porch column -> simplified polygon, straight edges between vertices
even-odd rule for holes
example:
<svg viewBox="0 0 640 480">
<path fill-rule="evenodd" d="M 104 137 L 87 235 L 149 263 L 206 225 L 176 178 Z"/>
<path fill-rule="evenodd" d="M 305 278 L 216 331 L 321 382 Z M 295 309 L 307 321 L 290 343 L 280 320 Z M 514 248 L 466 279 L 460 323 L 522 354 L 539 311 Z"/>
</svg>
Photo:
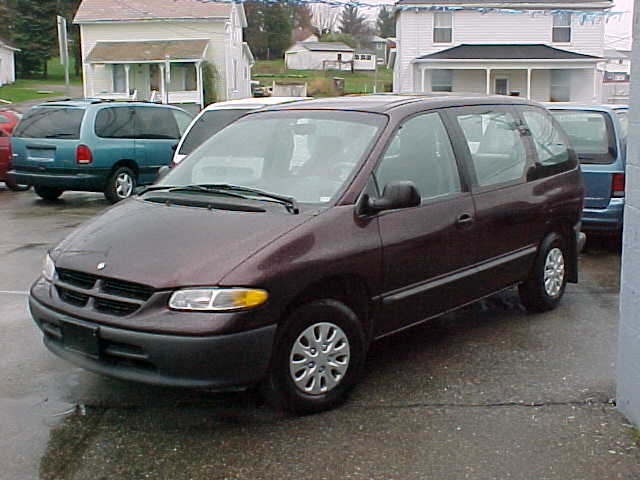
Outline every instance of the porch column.
<svg viewBox="0 0 640 480">
<path fill-rule="evenodd" d="M 164 90 L 164 103 L 169 104 L 170 77 L 171 63 L 170 65 L 169 55 L 165 55 L 164 72 L 165 77 L 164 82 L 165 89 Z"/>
<path fill-rule="evenodd" d="M 165 65 L 163 64 L 159 64 L 161 77 L 161 83 L 160 87 L 161 99 L 163 103 L 168 103 L 164 101 L 168 97 L 167 90 L 167 86 L 165 80 L 166 79 L 165 72 Z"/>
<path fill-rule="evenodd" d="M 597 68 L 598 67 L 594 66 L 593 71 L 593 102 L 598 102 L 598 77 Z"/>
<path fill-rule="evenodd" d="M 422 67 L 421 70 L 421 92 L 424 93 L 426 92 L 426 82 L 425 84 L 426 76 L 426 67 Z"/>
<path fill-rule="evenodd" d="M 532 98 L 531 91 L 531 86 L 532 70 L 531 68 L 527 68 L 527 98 L 530 99 Z"/>
<path fill-rule="evenodd" d="M 196 69 L 197 81 L 197 86 L 199 102 L 201 108 L 204 108 L 204 100 L 203 81 L 202 62 L 196 62 L 195 65 Z"/>
<path fill-rule="evenodd" d="M 85 93 L 85 97 L 95 97 L 95 89 L 94 85 L 95 81 L 95 64 L 92 63 L 88 65 L 88 69 L 89 73 L 88 77 L 90 77 L 89 81 L 85 81 L 86 89 Z"/>
<path fill-rule="evenodd" d="M 125 91 L 128 97 L 130 94 L 130 76 L 129 78 L 130 70 L 130 64 L 124 64 L 125 74 Z"/>
<path fill-rule="evenodd" d="M 491 71 L 490 67 L 485 69 L 486 73 L 486 94 L 489 95 L 491 94 Z"/>
</svg>

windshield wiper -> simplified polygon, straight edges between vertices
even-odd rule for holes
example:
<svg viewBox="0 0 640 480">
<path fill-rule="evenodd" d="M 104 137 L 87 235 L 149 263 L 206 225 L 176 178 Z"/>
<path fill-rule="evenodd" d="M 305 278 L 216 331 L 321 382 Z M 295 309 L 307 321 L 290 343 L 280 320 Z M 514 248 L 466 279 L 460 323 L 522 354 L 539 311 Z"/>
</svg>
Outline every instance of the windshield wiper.
<svg viewBox="0 0 640 480">
<path fill-rule="evenodd" d="M 228 184 L 199 184 L 195 185 L 175 186 L 149 186 L 140 191 L 139 195 L 152 191 L 165 190 L 170 192 L 189 191 L 220 194 L 238 198 L 247 199 L 248 197 L 238 193 L 233 193 L 236 191 L 270 199 L 268 201 L 283 204 L 290 213 L 295 214 L 299 214 L 299 208 L 295 199 L 290 197 L 247 187 L 239 186 Z"/>
<path fill-rule="evenodd" d="M 217 191 L 236 191 L 251 194 L 270 199 L 275 202 L 284 205 L 288 211 L 294 214 L 299 214 L 299 208 L 297 202 L 294 197 L 277 194 L 258 189 L 230 184 L 203 184 L 199 186 L 209 189 L 213 189 Z"/>
</svg>

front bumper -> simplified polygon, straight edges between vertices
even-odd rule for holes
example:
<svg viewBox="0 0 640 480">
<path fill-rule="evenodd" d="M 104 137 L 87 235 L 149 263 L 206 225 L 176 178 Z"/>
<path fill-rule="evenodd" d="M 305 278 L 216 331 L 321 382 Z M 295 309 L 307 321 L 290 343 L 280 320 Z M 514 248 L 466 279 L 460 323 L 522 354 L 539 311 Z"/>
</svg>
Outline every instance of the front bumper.
<svg viewBox="0 0 640 480">
<path fill-rule="evenodd" d="M 231 334 L 212 336 L 188 336 L 148 333 L 99 324 L 62 314 L 47 307 L 30 296 L 29 307 L 33 318 L 44 334 L 44 343 L 51 352 L 81 367 L 96 373 L 127 380 L 157 385 L 177 387 L 203 387 L 223 390 L 247 387 L 260 381 L 267 372 L 277 325 L 271 325 L 253 330 Z M 77 331 L 86 332 L 87 337 L 79 341 Z M 74 332 L 74 341 L 68 333 L 72 328 Z"/>
<path fill-rule="evenodd" d="M 584 208 L 582 215 L 582 226 L 583 230 L 601 233 L 617 233 L 622 229 L 624 206 L 624 198 L 612 198 L 607 208 L 602 209 L 590 208 Z"/>
<path fill-rule="evenodd" d="M 14 180 L 17 184 L 25 184 L 35 186 L 58 188 L 65 190 L 88 191 L 102 191 L 106 185 L 107 177 L 109 173 L 109 169 L 94 169 L 89 172 L 85 171 L 73 172 L 49 172 L 45 171 L 39 172 L 27 170 L 19 170 L 14 168 L 8 172 L 8 176 Z"/>
</svg>

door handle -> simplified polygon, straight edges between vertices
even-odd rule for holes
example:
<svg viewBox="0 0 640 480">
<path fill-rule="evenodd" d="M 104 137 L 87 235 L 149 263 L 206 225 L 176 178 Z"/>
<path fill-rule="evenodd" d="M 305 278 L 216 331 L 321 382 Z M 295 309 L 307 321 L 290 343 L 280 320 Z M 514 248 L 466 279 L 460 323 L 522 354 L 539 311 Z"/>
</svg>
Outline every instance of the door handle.
<svg viewBox="0 0 640 480">
<path fill-rule="evenodd" d="M 461 227 L 468 227 L 472 224 L 474 220 L 471 214 L 465 213 L 459 216 L 457 220 L 457 224 Z"/>
</svg>

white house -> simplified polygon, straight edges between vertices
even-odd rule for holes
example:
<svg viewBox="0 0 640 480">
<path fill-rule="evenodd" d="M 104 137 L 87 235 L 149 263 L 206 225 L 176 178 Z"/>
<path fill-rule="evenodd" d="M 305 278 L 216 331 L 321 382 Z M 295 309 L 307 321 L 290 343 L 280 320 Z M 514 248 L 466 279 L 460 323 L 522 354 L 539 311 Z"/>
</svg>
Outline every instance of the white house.
<svg viewBox="0 0 640 480">
<path fill-rule="evenodd" d="M 11 83 L 15 82 L 15 64 L 14 53 L 21 50 L 14 47 L 7 41 L 1 38 L 0 39 L 0 85 Z"/>
<path fill-rule="evenodd" d="M 604 52 L 604 32 L 605 18 L 601 13 L 614 4 L 608 0 L 566 0 L 562 2 L 546 0 L 509 0 L 502 2 L 487 0 L 440 0 L 436 3 L 420 0 L 400 0 L 396 6 L 397 49 L 394 66 L 394 92 L 460 92 L 519 95 L 541 101 L 593 101 L 598 99 L 603 77 L 596 67 Z"/>
<path fill-rule="evenodd" d="M 342 70 L 350 70 L 354 54 L 353 48 L 341 42 L 331 42 L 303 41 L 295 44 L 285 52 L 285 65 L 287 69 L 308 70 L 323 70 L 327 68 L 336 68 Z"/>
<path fill-rule="evenodd" d="M 242 3 L 226 2 L 204 2 L 197 0 L 137 0 L 133 2 L 123 2 L 119 0 L 83 0 L 73 22 L 80 25 L 82 50 L 85 96 L 118 99 L 152 100 L 175 104 L 204 104 L 203 77 L 207 73 L 206 62 L 215 68 L 218 101 L 250 96 L 250 72 L 253 60 L 249 47 L 243 40 L 243 30 L 247 25 Z"/>
<path fill-rule="evenodd" d="M 628 103 L 630 99 L 630 74 L 631 70 L 630 57 L 630 51 L 611 49 L 605 49 L 604 54 L 605 62 L 600 64 L 599 69 L 603 72 L 602 101 L 606 103 L 612 103 L 617 104 L 624 103 Z"/>
</svg>

